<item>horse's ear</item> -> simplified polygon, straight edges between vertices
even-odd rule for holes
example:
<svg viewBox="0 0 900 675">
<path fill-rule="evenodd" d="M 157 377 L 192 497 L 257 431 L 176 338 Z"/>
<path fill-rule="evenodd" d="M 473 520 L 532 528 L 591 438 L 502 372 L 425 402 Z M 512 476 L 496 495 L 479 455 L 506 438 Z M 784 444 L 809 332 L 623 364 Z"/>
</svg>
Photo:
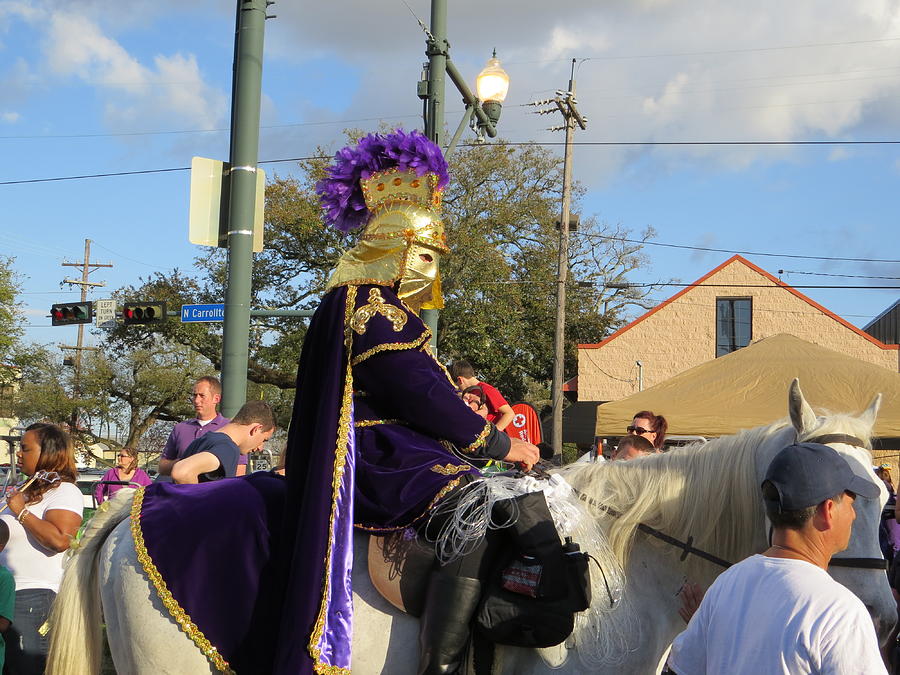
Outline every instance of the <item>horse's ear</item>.
<svg viewBox="0 0 900 675">
<path fill-rule="evenodd" d="M 860 419 L 866 422 L 871 427 L 873 427 L 882 401 L 882 393 L 877 393 L 867 408 L 860 417 Z"/>
<path fill-rule="evenodd" d="M 815 414 L 801 391 L 798 378 L 794 378 L 789 389 L 789 412 L 791 421 L 793 426 L 797 432 L 798 437 L 811 430 L 815 427 L 817 419 Z"/>
</svg>

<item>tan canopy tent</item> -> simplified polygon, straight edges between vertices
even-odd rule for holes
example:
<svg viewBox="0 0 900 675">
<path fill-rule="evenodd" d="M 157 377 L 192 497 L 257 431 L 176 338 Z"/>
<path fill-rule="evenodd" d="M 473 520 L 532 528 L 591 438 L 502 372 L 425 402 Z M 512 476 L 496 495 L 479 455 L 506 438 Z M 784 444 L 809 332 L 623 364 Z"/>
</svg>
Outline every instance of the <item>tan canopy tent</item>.
<svg viewBox="0 0 900 675">
<path fill-rule="evenodd" d="M 787 391 L 792 378 L 798 377 L 805 396 L 815 410 L 858 413 L 865 409 L 877 393 L 884 394 L 875 430 L 875 437 L 888 438 L 900 437 L 900 374 L 807 342 L 788 334 L 780 334 L 760 341 L 730 354 L 697 366 L 647 390 L 623 399 L 598 406 L 596 428 L 597 436 L 622 436 L 636 411 L 650 410 L 667 418 L 670 434 L 719 436 L 770 423 L 787 416 Z"/>
</svg>

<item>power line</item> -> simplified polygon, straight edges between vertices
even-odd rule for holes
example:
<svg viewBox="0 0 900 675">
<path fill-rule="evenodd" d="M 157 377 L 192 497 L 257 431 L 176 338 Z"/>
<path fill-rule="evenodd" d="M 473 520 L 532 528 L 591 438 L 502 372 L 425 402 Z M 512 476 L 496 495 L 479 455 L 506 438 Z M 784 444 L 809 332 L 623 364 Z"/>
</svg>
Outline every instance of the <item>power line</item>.
<svg viewBox="0 0 900 675">
<path fill-rule="evenodd" d="M 793 274 L 832 277 L 868 279 L 900 280 L 900 277 L 884 276 L 858 275 L 831 273 L 812 272 L 788 270 L 778 270 L 778 274 Z"/>
<path fill-rule="evenodd" d="M 900 140 L 836 140 L 832 141 L 579 141 L 575 141 L 574 145 L 603 147 L 670 146 L 833 146 L 856 145 L 900 145 Z M 55 182 L 111 177 L 186 171 L 191 167 L 175 167 L 169 168 L 88 174 L 58 177 L 0 181 L 0 185 L 12 185 Z M 503 141 L 496 145 L 523 147 L 547 147 L 564 146 L 565 142 L 545 141 L 529 141 L 525 142 Z M 267 164 L 306 161 L 320 158 L 314 156 L 261 160 L 257 164 Z M 457 147 L 480 148 L 490 148 L 493 144 L 463 143 Z"/>
<path fill-rule="evenodd" d="M 718 284 L 696 283 L 680 283 L 668 282 L 658 283 L 646 282 L 629 283 L 629 287 L 673 287 L 696 288 L 700 287 L 711 288 L 773 288 L 772 284 Z M 900 285 L 888 286 L 850 286 L 828 285 L 800 285 L 788 284 L 792 289 L 822 289 L 845 290 L 900 290 Z"/>
<path fill-rule="evenodd" d="M 165 266 L 161 266 L 149 263 L 129 257 L 111 249 L 100 244 L 95 241 L 96 246 L 105 250 L 119 257 L 129 261 L 158 269 L 164 269 L 168 270 L 169 268 Z"/>
<path fill-rule="evenodd" d="M 727 253 L 752 256 L 818 260 L 844 262 L 865 262 L 886 263 L 897 264 L 900 260 L 840 257 L 816 256 L 793 254 L 758 252 L 673 244 L 605 235 L 599 233 L 593 234 L 576 232 L 575 235 L 587 238 L 596 238 L 650 246 L 709 252 Z"/>
<path fill-rule="evenodd" d="M 192 167 L 174 167 L 172 168 L 152 169 L 92 174 L 47 178 L 31 179 L 8 181 L 1 181 L 0 185 L 11 185 L 66 181 L 122 176 L 141 175 L 184 171 L 188 171 Z M 319 157 L 313 156 L 307 157 L 300 157 L 270 160 L 260 160 L 256 164 L 265 164 L 293 162 L 317 159 Z"/>
</svg>

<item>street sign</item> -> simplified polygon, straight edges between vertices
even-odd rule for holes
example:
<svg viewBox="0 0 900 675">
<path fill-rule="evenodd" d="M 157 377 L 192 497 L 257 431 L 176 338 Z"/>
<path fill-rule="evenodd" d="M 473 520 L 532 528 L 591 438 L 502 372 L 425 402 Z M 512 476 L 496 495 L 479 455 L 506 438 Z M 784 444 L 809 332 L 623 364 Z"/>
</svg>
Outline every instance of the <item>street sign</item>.
<svg viewBox="0 0 900 675">
<path fill-rule="evenodd" d="M 106 328 L 108 329 L 117 327 L 116 316 L 116 301 L 112 299 L 94 300 L 94 311 L 95 325 L 99 328 Z"/>
<path fill-rule="evenodd" d="M 219 304 L 210 304 L 182 305 L 181 312 L 181 322 L 224 322 L 224 303 Z"/>
</svg>

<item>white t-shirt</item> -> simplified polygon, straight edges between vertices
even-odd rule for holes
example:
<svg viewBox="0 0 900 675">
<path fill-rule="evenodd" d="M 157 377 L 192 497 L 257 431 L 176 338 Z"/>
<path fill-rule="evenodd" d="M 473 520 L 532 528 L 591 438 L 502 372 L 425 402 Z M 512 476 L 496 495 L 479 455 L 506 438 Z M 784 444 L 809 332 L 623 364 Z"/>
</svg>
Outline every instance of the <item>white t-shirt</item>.
<svg viewBox="0 0 900 675">
<path fill-rule="evenodd" d="M 886 675 L 872 620 L 861 601 L 849 590 L 832 579 L 825 570 L 805 561 L 755 555 L 729 569 L 713 583 L 685 631 L 675 638 L 669 660 L 671 669 L 678 675 L 721 674 L 784 674 Z"/>
<path fill-rule="evenodd" d="M 60 553 L 44 548 L 7 509 L 0 517 L 9 526 L 10 536 L 8 544 L 0 554 L 0 563 L 11 571 L 15 579 L 17 591 L 29 589 L 50 589 L 57 593 L 62 578 L 64 553 Z M 45 511 L 60 509 L 83 515 L 83 497 L 77 486 L 72 483 L 62 482 L 58 486 L 47 491 L 39 502 L 27 505 L 28 510 L 37 517 L 43 518 Z"/>
</svg>

